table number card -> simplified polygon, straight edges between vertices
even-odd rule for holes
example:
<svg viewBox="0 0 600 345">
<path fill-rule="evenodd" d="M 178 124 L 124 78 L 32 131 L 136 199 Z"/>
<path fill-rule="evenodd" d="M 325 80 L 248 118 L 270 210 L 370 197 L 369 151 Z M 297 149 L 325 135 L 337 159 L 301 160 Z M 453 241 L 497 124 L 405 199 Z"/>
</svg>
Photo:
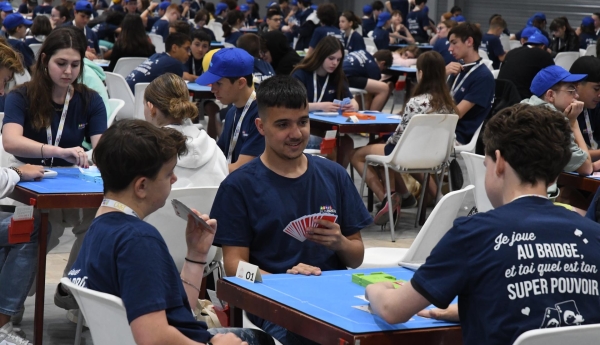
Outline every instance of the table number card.
<svg viewBox="0 0 600 345">
<path fill-rule="evenodd" d="M 240 279 L 254 283 L 255 282 L 262 282 L 262 278 L 261 276 L 259 267 L 243 261 L 239 261 L 238 268 L 237 267 L 236 277 L 240 278 Z"/>
</svg>

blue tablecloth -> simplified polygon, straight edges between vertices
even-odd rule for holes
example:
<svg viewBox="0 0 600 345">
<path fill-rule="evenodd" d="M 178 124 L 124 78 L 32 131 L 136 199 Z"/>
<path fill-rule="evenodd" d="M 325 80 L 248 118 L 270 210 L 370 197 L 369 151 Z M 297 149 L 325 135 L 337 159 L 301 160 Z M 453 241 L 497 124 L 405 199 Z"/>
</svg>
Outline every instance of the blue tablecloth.
<svg viewBox="0 0 600 345">
<path fill-rule="evenodd" d="M 221 42 L 214 42 L 214 41 L 210 43 L 211 47 L 215 47 L 220 48 L 224 47 L 224 44 Z"/>
<path fill-rule="evenodd" d="M 309 113 L 310 120 L 316 120 L 333 124 L 340 125 L 352 125 L 355 123 L 348 122 L 349 118 L 340 115 L 334 116 L 321 116 L 314 113 Z M 376 116 L 376 120 L 359 120 L 358 124 L 364 125 L 365 124 L 397 124 L 401 121 L 398 119 L 391 119 L 387 117 L 392 116 L 398 116 L 393 114 L 375 113 L 369 113 L 365 115 L 372 115 Z"/>
<path fill-rule="evenodd" d="M 75 193 L 103 193 L 103 184 L 87 181 L 81 178 L 80 177 L 80 172 L 78 168 L 47 168 L 45 169 L 55 171 L 59 174 L 54 178 L 41 179 L 41 181 L 23 182 L 19 182 L 17 185 L 41 194 L 52 194 Z"/>
<path fill-rule="evenodd" d="M 385 272 L 394 276 L 398 279 L 409 281 L 413 275 L 413 271 L 398 267 L 399 268 L 386 268 L 322 272 L 322 276 L 309 276 L 282 274 L 264 275 L 262 283 L 251 283 L 235 277 L 224 278 L 229 281 L 249 290 L 352 333 L 366 333 L 393 330 L 431 328 L 452 326 L 457 324 L 423 318 L 416 315 L 404 324 L 389 324 L 379 317 L 364 311 L 353 308 L 352 306 L 367 305 L 365 301 L 356 297 L 365 293 L 365 288 L 352 282 L 350 277 L 355 273 Z"/>
<path fill-rule="evenodd" d="M 188 90 L 192 91 L 201 92 L 209 92 L 211 91 L 211 87 L 210 86 L 200 85 L 194 82 L 189 82 L 191 83 L 187 83 Z"/>
</svg>

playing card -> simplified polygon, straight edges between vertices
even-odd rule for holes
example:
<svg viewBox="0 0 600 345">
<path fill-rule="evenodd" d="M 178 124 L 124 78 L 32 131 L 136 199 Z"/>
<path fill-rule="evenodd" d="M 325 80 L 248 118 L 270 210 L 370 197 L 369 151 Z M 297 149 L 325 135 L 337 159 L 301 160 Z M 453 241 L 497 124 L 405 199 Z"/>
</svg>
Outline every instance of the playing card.
<svg viewBox="0 0 600 345">
<path fill-rule="evenodd" d="M 372 314 L 372 312 L 370 306 L 371 305 L 360 305 L 356 306 L 353 306 L 351 307 L 368 313 Z"/>
<path fill-rule="evenodd" d="M 176 199 L 172 199 L 172 205 L 177 216 L 178 216 L 186 221 L 188 220 L 188 216 L 190 213 L 195 221 L 197 227 L 199 225 L 207 229 L 213 229 L 208 224 L 188 207 Z"/>
</svg>

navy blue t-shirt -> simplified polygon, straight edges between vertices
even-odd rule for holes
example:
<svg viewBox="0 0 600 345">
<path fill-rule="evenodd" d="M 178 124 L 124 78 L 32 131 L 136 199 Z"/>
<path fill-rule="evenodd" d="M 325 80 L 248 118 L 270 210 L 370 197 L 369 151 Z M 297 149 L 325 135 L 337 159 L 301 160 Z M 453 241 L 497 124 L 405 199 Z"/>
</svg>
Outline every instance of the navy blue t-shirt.
<svg viewBox="0 0 600 345">
<path fill-rule="evenodd" d="M 188 60 L 184 66 L 184 71 L 194 75 L 196 76 L 200 76 L 203 72 L 202 59 L 200 60 L 196 60 L 191 53 L 190 56 Z"/>
<path fill-rule="evenodd" d="M 237 47 L 237 41 L 243 34 L 242 32 L 238 31 L 234 32 L 232 32 L 225 40 L 226 43 L 228 43 L 232 44 Z"/>
<path fill-rule="evenodd" d="M 99 41 L 95 33 L 92 29 L 91 29 L 86 26 L 84 29 L 85 36 L 87 41 L 88 47 L 94 49 L 97 54 L 100 51 L 99 46 Z M 73 21 L 68 21 L 63 24 L 63 26 L 74 26 Z"/>
<path fill-rule="evenodd" d="M 413 11 L 408 14 L 406 18 L 408 24 L 408 28 L 410 32 L 413 36 L 416 41 L 422 43 L 428 42 L 428 35 L 424 28 L 430 25 L 428 15 L 422 10 L 417 11 Z"/>
<path fill-rule="evenodd" d="M 498 57 L 504 55 L 505 53 L 499 37 L 491 34 L 486 33 L 483 36 L 481 44 L 480 49 L 484 50 L 488 55 L 489 59 L 493 62 L 494 69 L 499 69 L 501 62 Z"/>
<path fill-rule="evenodd" d="M 95 33 L 99 40 L 107 40 L 114 39 L 115 30 L 119 27 L 114 25 L 105 23 L 99 23 L 92 28 L 92 31 Z"/>
<path fill-rule="evenodd" d="M 327 84 L 326 89 L 321 100 L 317 100 L 320 96 L 327 77 L 325 76 L 317 76 L 317 98 L 314 97 L 314 85 L 313 72 L 309 72 L 304 70 L 298 69 L 291 75 L 302 82 L 306 89 L 309 103 L 326 102 L 332 102 L 336 99 L 342 99 L 346 97 L 353 98 L 347 85 L 344 91 L 343 90 L 341 98 L 337 98 L 337 82 L 330 77 Z"/>
<path fill-rule="evenodd" d="M 512 344 L 519 335 L 529 330 L 600 323 L 600 295 L 598 285 L 600 278 L 597 268 L 600 257 L 600 225 L 560 206 L 555 206 L 548 199 L 529 196 L 517 199 L 494 210 L 458 219 L 433 250 L 423 266 L 418 269 L 411 282 L 417 291 L 439 308 L 446 308 L 457 295 L 464 344 Z"/>
<path fill-rule="evenodd" d="M 156 21 L 152 27 L 151 33 L 159 35 L 163 36 L 162 37 L 165 42 L 169 34 L 169 24 L 168 20 L 160 19 Z"/>
<path fill-rule="evenodd" d="M 339 39 L 343 47 L 344 45 L 344 40 L 342 36 L 342 32 L 338 28 L 331 26 L 318 26 L 314 31 L 309 44 L 309 47 L 315 48 L 320 41 L 327 36 L 333 36 Z"/>
<path fill-rule="evenodd" d="M 235 163 L 238 159 L 239 155 L 258 156 L 264 152 L 265 146 L 264 138 L 257 129 L 255 124 L 255 120 L 258 116 L 257 102 L 255 100 L 248 109 L 242 122 L 237 142 L 232 153 L 231 163 Z M 218 139 L 217 144 L 227 158 L 229 151 L 230 143 L 242 113 L 243 109 L 232 106 L 227 112 L 223 126 L 222 133 Z"/>
<path fill-rule="evenodd" d="M 146 27 L 146 31 L 148 32 L 152 32 L 153 26 L 154 28 L 154 24 L 160 20 L 160 17 L 148 17 Z"/>
<path fill-rule="evenodd" d="M 490 110 L 493 102 L 495 89 L 495 81 L 491 72 L 484 63 L 478 65 L 467 67 L 455 78 L 450 78 L 449 83 L 451 89 L 455 80 L 457 79 L 455 86 L 456 91 L 453 97 L 457 106 L 463 99 L 475 104 L 458 122 L 456 129 L 456 140 L 462 144 L 468 144 L 477 129 L 483 122 Z M 468 77 L 460 87 L 458 87 L 466 75 L 477 66 L 478 66 Z"/>
<path fill-rule="evenodd" d="M 140 65 L 137 67 L 125 78 L 132 92 L 135 93 L 135 83 L 147 83 L 151 82 L 158 77 L 166 73 L 173 73 L 181 77 L 183 76 L 183 63 L 180 61 L 170 56 L 166 53 L 157 53 L 151 56 Z"/>
<path fill-rule="evenodd" d="M 129 323 L 144 315 L 164 310 L 169 325 L 174 327 L 187 337 L 196 341 L 204 343 L 208 342 L 213 336 L 207 332 L 207 325 L 203 322 L 196 321 L 191 311 L 187 295 L 176 266 L 165 242 L 158 230 L 151 225 L 133 216 L 120 212 L 111 212 L 95 218 L 87 232 L 76 261 L 67 276 L 76 285 L 116 296 L 122 299 Z"/>
<path fill-rule="evenodd" d="M 410 8 L 409 1 L 407 0 L 391 0 L 390 3 L 392 10 L 397 10 L 401 12 L 402 16 L 402 18 L 407 18 Z"/>
<path fill-rule="evenodd" d="M 434 44 L 433 46 L 433 50 L 441 54 L 444 59 L 446 65 L 450 63 L 451 62 L 456 62 L 456 60 L 453 55 L 449 52 L 448 47 L 449 49 L 449 42 L 447 38 L 438 38 Z"/>
<path fill-rule="evenodd" d="M 30 13 L 29 10 L 29 9 L 26 3 L 24 3 L 19 5 L 18 10 L 19 13 L 26 14 Z"/>
<path fill-rule="evenodd" d="M 58 147 L 69 148 L 81 146 L 84 139 L 96 135 L 102 134 L 107 129 L 107 117 L 106 108 L 100 96 L 94 90 L 89 90 L 85 96 L 88 105 L 84 105 L 84 95 L 78 92 L 74 92 L 73 98 L 70 100 L 61 139 Z M 36 130 L 32 127 L 29 102 L 25 95 L 25 86 L 14 90 L 7 95 L 4 109 L 5 115 L 2 124 L 15 123 L 23 126 L 23 137 L 42 143 L 47 144 L 47 134 L 46 129 Z M 51 128 L 54 142 L 55 142 L 63 107 L 54 103 L 55 112 L 52 117 Z M 31 164 L 40 165 L 40 158 L 31 158 L 15 157 L 20 161 Z M 54 158 L 54 166 L 72 166 L 73 164 L 58 158 Z"/>
<path fill-rule="evenodd" d="M 363 37 L 368 37 L 368 33 L 374 30 L 376 25 L 376 24 L 372 17 L 366 18 L 363 17 L 362 20 L 362 27 Z"/>
<path fill-rule="evenodd" d="M 381 79 L 381 72 L 374 57 L 371 54 L 364 50 L 352 52 L 345 56 L 343 63 L 343 71 L 347 77 L 362 77 L 370 79 L 379 80 Z"/>
<path fill-rule="evenodd" d="M 35 19 L 36 16 L 40 14 L 49 14 L 50 16 L 53 6 L 52 8 L 52 5 L 47 6 L 39 5 L 34 8 L 32 16 L 32 19 Z"/>
<path fill-rule="evenodd" d="M 9 38 L 8 41 L 11 46 L 23 56 L 23 62 L 24 66 L 28 69 L 35 63 L 35 55 L 29 46 L 24 42 L 20 40 L 14 39 Z"/>
<path fill-rule="evenodd" d="M 298 178 L 287 178 L 279 175 L 268 169 L 258 157 L 232 173 L 221 183 L 211 210 L 210 217 L 217 220 L 219 227 L 213 243 L 219 246 L 237 246 L 249 248 L 249 262 L 270 273 L 284 273 L 288 269 L 300 263 L 320 267 L 322 271 L 347 269 L 334 251 L 308 240 L 301 242 L 282 232 L 288 223 L 303 216 L 318 213 L 328 213 L 338 215 L 337 221 L 344 236 L 353 235 L 372 223 L 373 221 L 346 170 L 338 164 L 323 158 L 307 155 L 308 165 L 306 172 Z"/>
<path fill-rule="evenodd" d="M 579 37 L 580 47 L 580 49 L 587 49 L 588 45 L 595 45 L 597 41 L 598 37 L 595 34 L 585 33 L 582 32 L 578 37 Z"/>
<path fill-rule="evenodd" d="M 255 58 L 254 63 L 254 68 L 253 73 L 256 84 L 260 84 L 263 81 L 274 76 L 276 74 L 272 66 L 268 63 L 260 59 Z"/>
<path fill-rule="evenodd" d="M 366 46 L 364 40 L 364 39 L 358 32 L 352 31 L 350 37 L 345 37 L 345 35 L 343 35 L 343 40 L 344 40 L 343 44 L 345 48 L 348 52 L 358 51 L 362 50 L 366 50 Z"/>
<path fill-rule="evenodd" d="M 28 47 L 29 46 L 32 44 L 41 44 L 44 42 L 41 42 L 34 37 L 33 37 L 25 39 L 25 43 Z"/>
<path fill-rule="evenodd" d="M 299 23 L 298 27 L 305 23 L 309 15 L 313 13 L 314 10 L 312 8 L 308 7 L 303 10 L 298 9 L 294 15 L 294 16 Z"/>
<path fill-rule="evenodd" d="M 390 40 L 389 39 L 389 31 L 380 27 L 376 27 L 373 33 L 372 37 L 376 46 L 378 50 L 387 49 L 389 49 Z"/>
<path fill-rule="evenodd" d="M 577 118 L 578 123 L 582 134 L 588 148 L 590 148 L 590 134 L 599 146 L 600 148 L 600 105 L 599 103 L 595 109 L 585 109 Z M 588 131 L 584 114 L 586 110 L 590 121 L 591 129 L 592 133 L 588 134 Z"/>
</svg>

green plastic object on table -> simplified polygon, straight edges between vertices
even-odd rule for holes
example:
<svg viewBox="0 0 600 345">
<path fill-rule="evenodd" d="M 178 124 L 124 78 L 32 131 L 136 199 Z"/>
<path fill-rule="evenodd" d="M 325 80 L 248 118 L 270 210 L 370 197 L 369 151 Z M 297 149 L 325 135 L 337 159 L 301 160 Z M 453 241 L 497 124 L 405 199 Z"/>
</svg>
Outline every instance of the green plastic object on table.
<svg viewBox="0 0 600 345">
<path fill-rule="evenodd" d="M 352 282 L 365 287 L 370 284 L 381 282 L 394 282 L 397 280 L 394 276 L 387 274 L 383 272 L 372 272 L 374 273 L 366 274 L 360 273 L 352 274 Z"/>
</svg>

